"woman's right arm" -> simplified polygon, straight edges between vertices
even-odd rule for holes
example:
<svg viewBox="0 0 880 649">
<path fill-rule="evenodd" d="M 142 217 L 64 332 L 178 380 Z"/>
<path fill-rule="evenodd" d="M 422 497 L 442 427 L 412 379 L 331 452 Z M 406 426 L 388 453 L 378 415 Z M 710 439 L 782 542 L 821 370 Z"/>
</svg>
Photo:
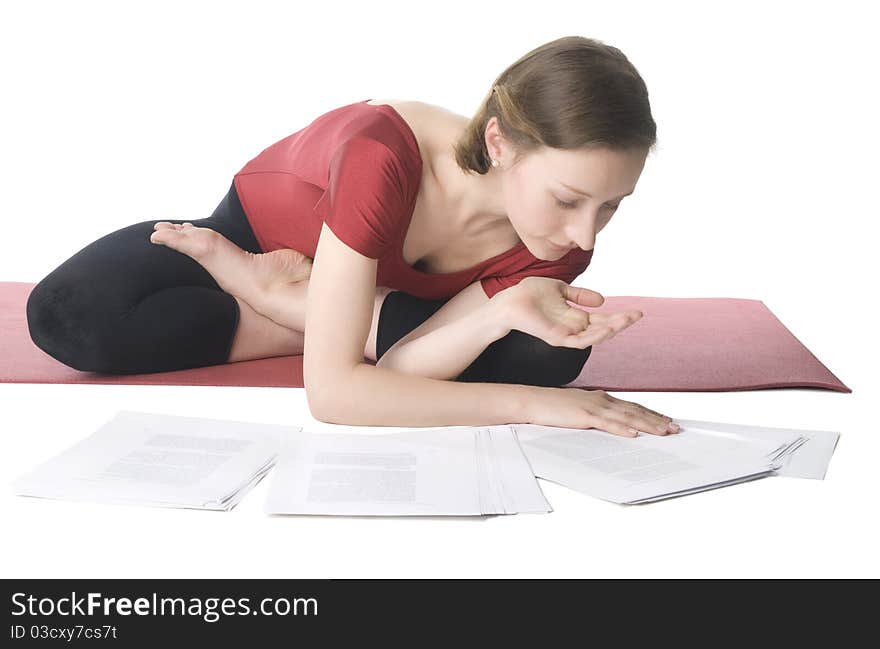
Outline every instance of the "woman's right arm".
<svg viewBox="0 0 880 649">
<path fill-rule="evenodd" d="M 526 386 L 503 384 L 461 383 L 403 374 L 365 363 L 363 352 L 372 319 L 376 280 L 377 261 L 365 256 L 346 245 L 324 223 L 315 254 L 308 287 L 305 326 L 303 370 L 307 398 L 312 415 L 321 421 L 347 425 L 402 426 L 491 425 L 525 421 Z"/>
<path fill-rule="evenodd" d="M 636 429 L 659 434 L 656 426 L 671 419 L 632 403 L 615 399 L 604 392 L 498 383 L 462 383 L 400 373 L 364 362 L 363 351 L 371 324 L 376 282 L 377 260 L 365 256 L 346 245 L 324 223 L 315 254 L 307 294 L 303 371 L 307 398 L 312 415 L 320 421 L 348 425 L 415 427 L 525 423 L 577 428 L 600 428 L 616 434 L 633 436 L 626 429 L 631 423 Z"/>
</svg>

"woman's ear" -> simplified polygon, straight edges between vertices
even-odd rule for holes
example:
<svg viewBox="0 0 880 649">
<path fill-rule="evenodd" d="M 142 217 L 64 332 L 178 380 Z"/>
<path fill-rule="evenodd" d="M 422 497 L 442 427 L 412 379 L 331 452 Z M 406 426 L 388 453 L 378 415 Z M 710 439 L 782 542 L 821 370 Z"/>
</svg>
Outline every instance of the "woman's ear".
<svg viewBox="0 0 880 649">
<path fill-rule="evenodd" d="M 506 142 L 502 133 L 496 116 L 491 116 L 487 122 L 484 136 L 488 153 L 491 159 L 502 161 Z"/>
</svg>

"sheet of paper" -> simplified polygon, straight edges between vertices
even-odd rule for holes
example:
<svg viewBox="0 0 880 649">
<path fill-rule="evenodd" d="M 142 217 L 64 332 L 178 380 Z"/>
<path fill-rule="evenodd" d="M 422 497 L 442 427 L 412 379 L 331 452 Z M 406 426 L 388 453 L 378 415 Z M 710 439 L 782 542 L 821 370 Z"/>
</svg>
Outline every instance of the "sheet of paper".
<svg viewBox="0 0 880 649">
<path fill-rule="evenodd" d="M 506 428 L 497 433 L 483 428 L 463 429 L 459 427 L 453 430 L 433 429 L 374 435 L 338 433 L 304 433 L 283 448 L 274 472 L 265 509 L 273 514 L 360 515 L 405 516 L 473 515 L 551 511 L 517 443 L 512 429 Z"/>
<path fill-rule="evenodd" d="M 548 513 L 553 511 L 536 481 L 535 476 L 521 447 L 513 426 L 507 424 L 498 426 L 422 428 L 398 433 L 389 433 L 384 436 L 402 435 L 411 436 L 421 442 L 447 449 L 452 442 L 460 446 L 473 434 L 484 486 L 481 490 L 485 495 L 484 513 Z"/>
<path fill-rule="evenodd" d="M 753 480 L 768 477 L 773 474 L 772 471 L 765 470 L 761 470 L 751 475 L 742 475 L 730 480 L 720 482 L 713 484 L 709 484 L 684 490 L 631 501 L 627 503 L 632 505 L 649 503 L 667 499 L 680 497 L 710 490 L 739 484 Z"/>
<path fill-rule="evenodd" d="M 736 424 L 697 420 L 677 420 L 681 425 L 700 430 L 705 433 L 723 433 L 747 439 L 758 439 L 781 442 L 791 437 L 792 434 L 804 436 L 808 441 L 798 447 L 796 451 L 786 457 L 775 474 L 786 477 L 823 480 L 825 476 L 831 459 L 840 437 L 840 433 L 826 430 L 796 429 Z"/>
<path fill-rule="evenodd" d="M 476 490 L 476 465 L 474 453 L 445 452 L 433 447 L 421 447 L 374 435 L 315 433 L 305 435 L 294 444 L 285 446 L 274 471 L 265 510 L 277 514 L 394 515 L 471 515 L 479 513 L 479 495 Z"/>
<path fill-rule="evenodd" d="M 633 503 L 730 484 L 759 474 L 770 475 L 773 467 L 766 456 L 780 446 L 775 440 L 750 439 L 742 440 L 728 436 L 703 435 L 698 431 L 689 431 L 683 424 L 681 433 L 664 436 L 642 434 L 635 438 L 626 438 L 599 430 L 549 427 L 517 423 L 514 428 L 530 464 L 538 477 L 550 480 L 584 493 L 617 503 Z"/>
<path fill-rule="evenodd" d="M 495 441 L 495 452 L 497 466 L 504 492 L 505 504 L 507 508 L 516 508 L 521 513 L 538 513 L 549 512 L 553 510 L 548 502 L 534 479 L 534 472 L 526 456 L 521 447 L 515 431 L 511 425 L 489 427 Z M 531 480 L 522 479 L 525 475 L 532 476 Z"/>
<path fill-rule="evenodd" d="M 157 506 L 229 509 L 272 468 L 283 438 L 301 431 L 300 427 L 168 415 L 131 411 L 121 411 L 90 436 L 15 481 L 12 488 L 20 495 L 114 503 L 127 503 Z"/>
</svg>

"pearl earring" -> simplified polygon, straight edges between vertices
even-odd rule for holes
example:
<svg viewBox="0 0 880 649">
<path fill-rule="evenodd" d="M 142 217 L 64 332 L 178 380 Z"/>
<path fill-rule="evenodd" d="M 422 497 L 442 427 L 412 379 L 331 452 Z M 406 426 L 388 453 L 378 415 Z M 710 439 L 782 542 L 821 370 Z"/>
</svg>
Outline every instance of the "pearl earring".
<svg viewBox="0 0 880 649">
<path fill-rule="evenodd" d="M 498 167 L 500 163 L 499 162 L 497 159 L 491 159 L 491 163 L 493 167 Z"/>
</svg>

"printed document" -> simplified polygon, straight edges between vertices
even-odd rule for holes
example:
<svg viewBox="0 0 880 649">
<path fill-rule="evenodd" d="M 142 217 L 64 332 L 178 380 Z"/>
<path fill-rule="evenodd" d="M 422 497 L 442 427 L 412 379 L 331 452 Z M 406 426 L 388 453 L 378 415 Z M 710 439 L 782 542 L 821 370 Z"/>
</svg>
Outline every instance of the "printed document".
<svg viewBox="0 0 880 649">
<path fill-rule="evenodd" d="M 616 503 L 635 504 L 679 496 L 769 476 L 782 471 L 797 477 L 822 477 L 837 439 L 837 432 L 776 429 L 687 420 L 675 420 L 683 427 L 679 433 L 662 436 L 643 433 L 634 438 L 627 438 L 595 429 L 558 428 L 526 424 L 513 424 L 525 454 L 536 476 L 561 484 L 575 490 Z M 797 457 L 804 452 L 803 461 Z"/>
<path fill-rule="evenodd" d="M 272 468 L 284 437 L 300 433 L 302 427 L 188 417 L 129 411 L 121 411 L 94 433 L 14 482 L 13 489 L 20 495 L 60 499 L 206 509 L 229 510 Z"/>
<path fill-rule="evenodd" d="M 266 511 L 275 514 L 369 515 L 398 516 L 427 515 L 467 515 L 545 513 L 552 511 L 542 492 L 510 426 L 423 429 L 376 435 L 333 433 L 308 433 L 288 440 L 272 476 Z"/>
</svg>

